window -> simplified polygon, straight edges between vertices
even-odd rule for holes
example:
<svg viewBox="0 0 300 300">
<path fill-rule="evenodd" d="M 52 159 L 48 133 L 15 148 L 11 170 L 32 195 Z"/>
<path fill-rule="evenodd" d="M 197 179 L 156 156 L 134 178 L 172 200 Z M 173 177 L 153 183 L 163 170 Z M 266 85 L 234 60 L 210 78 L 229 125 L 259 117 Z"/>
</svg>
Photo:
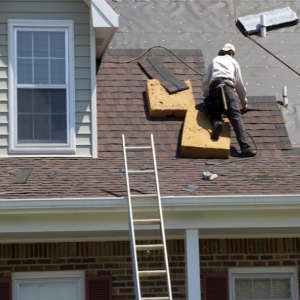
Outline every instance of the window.
<svg viewBox="0 0 300 300">
<path fill-rule="evenodd" d="M 27 272 L 25 273 L 14 273 L 12 278 L 13 280 L 13 300 L 54 300 L 52 299 L 61 300 L 84 300 L 84 272 Z"/>
<path fill-rule="evenodd" d="M 233 300 L 274 300 L 298 300 L 297 270 L 296 268 L 274 268 L 234 268 L 230 270 L 230 299 Z"/>
<path fill-rule="evenodd" d="M 23 21 L 9 20 L 9 26 L 10 68 L 9 73 L 10 129 L 9 136 L 11 152 L 45 153 L 49 152 L 74 152 L 74 82 L 73 25 L 72 21 Z"/>
</svg>

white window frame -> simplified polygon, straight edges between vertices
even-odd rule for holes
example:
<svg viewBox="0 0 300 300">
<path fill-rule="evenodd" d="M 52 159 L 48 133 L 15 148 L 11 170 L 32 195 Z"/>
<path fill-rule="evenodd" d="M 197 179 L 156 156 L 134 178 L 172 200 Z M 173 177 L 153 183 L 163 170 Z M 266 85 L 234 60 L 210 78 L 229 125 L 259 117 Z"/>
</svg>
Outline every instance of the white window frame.
<svg viewBox="0 0 300 300">
<path fill-rule="evenodd" d="M 50 281 L 54 279 L 58 279 L 67 282 L 69 281 L 76 282 L 79 293 L 79 300 L 85 300 L 85 273 L 82 271 L 51 271 L 49 272 L 17 272 L 12 274 L 12 300 L 20 300 L 20 284 L 27 283 L 31 283 L 44 282 L 48 280 Z"/>
<path fill-rule="evenodd" d="M 229 280 L 230 300 L 236 300 L 235 295 L 235 278 L 270 278 L 274 277 L 275 278 L 279 276 L 285 276 L 290 279 L 291 287 L 291 294 L 292 300 L 299 300 L 298 289 L 298 272 L 297 267 L 251 267 L 247 268 L 233 268 L 229 269 Z M 279 300 L 287 300 L 285 299 L 276 299 Z"/>
<path fill-rule="evenodd" d="M 74 70 L 74 25 L 72 20 L 18 20 L 10 19 L 8 21 L 9 39 L 8 43 L 9 49 L 9 152 L 12 153 L 39 154 L 63 154 L 67 153 L 71 154 L 75 154 L 75 93 Z M 18 143 L 17 108 L 17 70 L 16 53 L 17 49 L 16 34 L 17 30 L 50 31 L 64 31 L 66 40 L 66 84 L 67 122 L 67 143 Z M 34 88 L 42 87 L 43 85 L 34 84 Z"/>
</svg>

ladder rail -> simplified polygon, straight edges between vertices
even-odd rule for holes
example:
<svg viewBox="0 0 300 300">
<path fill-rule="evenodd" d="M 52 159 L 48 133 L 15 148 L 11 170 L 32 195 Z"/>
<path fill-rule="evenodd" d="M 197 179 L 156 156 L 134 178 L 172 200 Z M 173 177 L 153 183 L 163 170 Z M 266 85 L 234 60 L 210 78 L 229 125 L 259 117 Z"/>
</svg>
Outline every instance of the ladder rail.
<svg viewBox="0 0 300 300">
<path fill-rule="evenodd" d="M 137 299 L 139 300 L 143 297 L 141 297 L 141 293 L 139 275 L 138 262 L 137 257 L 137 253 L 135 240 L 135 235 L 133 219 L 133 215 L 130 190 L 129 177 L 128 169 L 127 156 L 125 139 L 125 135 L 123 133 L 122 135 L 123 154 L 124 160 L 125 173 L 126 181 L 127 195 L 128 205 L 129 227 L 130 231 L 131 245 L 131 250 L 133 263 L 134 281 L 135 291 Z"/>
<path fill-rule="evenodd" d="M 168 287 L 168 291 L 170 299 L 171 300 L 172 300 L 172 292 L 170 274 L 169 268 L 168 257 L 166 241 L 164 223 L 163 214 L 162 210 L 161 199 L 159 183 L 158 173 L 156 159 L 154 140 L 154 138 L 152 132 L 150 136 L 151 138 L 151 143 L 153 160 L 155 179 L 156 185 L 156 189 L 158 202 L 160 219 L 161 223 L 160 229 L 161 229 L 162 242 L 164 246 L 163 248 L 164 254 L 165 267 L 166 271 Z"/>
<path fill-rule="evenodd" d="M 151 146 L 138 146 L 130 147 L 126 146 L 125 135 L 122 134 L 123 153 L 124 159 L 125 172 L 127 193 L 128 207 L 129 225 L 131 245 L 132 261 L 133 265 L 134 281 L 136 300 L 152 300 L 156 299 L 169 300 L 173 300 L 172 296 L 172 292 L 169 266 L 165 232 L 161 200 L 159 183 L 157 166 L 155 148 L 153 135 L 151 132 L 150 138 L 151 142 Z M 157 201 L 156 206 L 159 216 L 157 219 L 134 219 L 132 201 L 135 197 L 140 198 L 139 195 L 131 195 L 131 189 L 129 181 L 129 175 L 136 173 L 154 173 L 155 181 L 156 194 L 149 194 L 152 198 L 154 195 Z M 140 277 L 146 277 L 153 276 L 164 276 L 167 284 L 168 297 L 142 297 L 141 288 Z M 156 250 L 160 249 L 163 251 L 164 261 L 164 269 L 154 270 L 139 270 L 138 252 L 148 250 Z M 148 149 L 152 151 L 153 169 L 135 170 L 128 169 L 127 154 L 127 150 L 146 150 Z M 136 230 L 135 225 L 148 225 L 151 224 L 159 225 L 161 244 L 145 244 L 137 245 L 135 235 Z"/>
</svg>

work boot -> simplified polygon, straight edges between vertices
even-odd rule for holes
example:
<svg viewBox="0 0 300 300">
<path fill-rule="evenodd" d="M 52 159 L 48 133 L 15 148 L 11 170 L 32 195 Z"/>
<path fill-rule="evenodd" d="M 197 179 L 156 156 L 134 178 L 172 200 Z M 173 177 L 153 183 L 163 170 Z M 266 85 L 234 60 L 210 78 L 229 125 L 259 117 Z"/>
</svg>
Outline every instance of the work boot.
<svg viewBox="0 0 300 300">
<path fill-rule="evenodd" d="M 254 157 L 257 153 L 254 149 L 253 151 L 250 147 L 248 148 L 247 148 L 241 151 L 241 156 L 244 157 Z"/>
<path fill-rule="evenodd" d="M 211 135 L 211 139 L 214 140 L 218 140 L 220 135 L 223 128 L 223 124 L 222 121 L 214 121 L 213 126 L 212 134 Z"/>
</svg>

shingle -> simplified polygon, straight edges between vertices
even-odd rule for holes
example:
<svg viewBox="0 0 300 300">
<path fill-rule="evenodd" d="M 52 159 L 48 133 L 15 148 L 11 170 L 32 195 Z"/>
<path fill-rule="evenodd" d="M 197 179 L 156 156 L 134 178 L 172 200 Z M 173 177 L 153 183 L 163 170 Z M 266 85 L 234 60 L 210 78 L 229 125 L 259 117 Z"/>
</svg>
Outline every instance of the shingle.
<svg viewBox="0 0 300 300">
<path fill-rule="evenodd" d="M 135 62 L 128 64 L 116 64 L 111 61 L 124 61 L 141 53 L 141 50 L 113 50 L 104 58 L 97 77 L 98 117 L 98 144 L 99 158 L 1 158 L 0 163 L 0 178 L 1 198 L 9 199 L 53 197 L 101 197 L 124 196 L 126 192 L 124 175 L 120 170 L 124 167 L 121 140 L 121 134 L 125 133 L 129 143 L 138 145 L 149 144 L 150 133 L 154 133 L 161 191 L 161 195 L 207 195 L 300 193 L 299 176 L 289 176 L 300 172 L 300 156 L 291 147 L 280 110 L 275 97 L 249 97 L 249 106 L 263 111 L 253 111 L 243 115 L 247 129 L 256 142 L 259 153 L 256 158 L 242 160 L 238 157 L 232 157 L 228 160 L 183 159 L 178 156 L 178 148 L 183 120 L 178 118 L 154 119 L 149 118 L 145 102 L 146 77 Z M 201 78 L 188 69 L 168 53 L 156 51 L 164 63 L 173 71 L 180 73 L 179 79 L 191 79 L 197 103 L 202 102 Z M 176 52 L 200 72 L 204 71 L 203 57 L 199 50 L 182 50 Z M 151 155 L 143 152 L 136 152 L 129 155 L 134 164 L 138 166 L 151 162 Z M 25 168 L 32 168 L 32 173 L 26 184 L 15 184 L 15 174 Z M 134 179 L 133 183 L 141 190 L 153 192 L 148 176 L 141 183 Z M 202 172 L 208 170 L 219 175 L 213 182 L 202 181 Z M 194 191 L 186 191 L 186 186 L 198 186 Z M 233 134 L 232 145 L 239 149 Z M 206 165 L 205 162 L 218 163 L 215 165 Z M 13 175 L 6 170 L 14 170 Z M 258 176 L 265 173 L 265 178 Z M 280 189 L 284 184 L 284 190 Z"/>
</svg>

